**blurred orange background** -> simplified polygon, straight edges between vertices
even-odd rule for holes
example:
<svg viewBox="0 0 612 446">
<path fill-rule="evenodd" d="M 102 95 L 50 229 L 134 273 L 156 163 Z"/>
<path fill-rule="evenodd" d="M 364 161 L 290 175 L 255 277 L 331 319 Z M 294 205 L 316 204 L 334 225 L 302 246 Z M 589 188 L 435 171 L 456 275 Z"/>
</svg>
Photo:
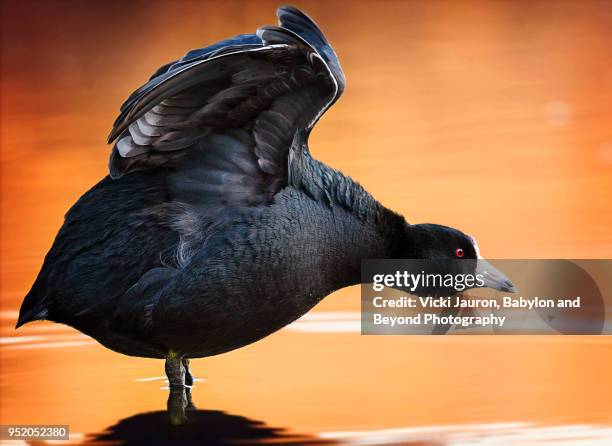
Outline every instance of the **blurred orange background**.
<svg viewBox="0 0 612 446">
<path fill-rule="evenodd" d="M 294 1 L 319 24 L 335 48 L 347 77 L 346 93 L 318 124 L 309 142 L 313 155 L 355 178 L 385 205 L 404 214 L 409 222 L 434 222 L 454 226 L 476 237 L 485 258 L 610 258 L 612 251 L 612 7 L 609 1 Z M 162 362 L 123 357 L 93 345 L 70 329 L 39 323 L 13 331 L 15 312 L 32 283 L 69 206 L 107 172 L 107 134 L 122 101 L 158 67 L 192 49 L 275 22 L 276 2 L 264 1 L 2 1 L 1 196 L 1 295 L 3 339 L 29 335 L 35 340 L 2 342 L 2 423 L 69 423 L 81 432 L 94 432 L 128 415 L 163 408 L 165 395 L 157 385 L 135 383 L 135 378 L 162 374 Z M 360 337 L 358 333 L 306 333 L 287 330 L 239 351 L 194 363 L 195 370 L 209 379 L 193 394 L 207 407 L 224 410 L 303 432 L 452 423 L 508 422 L 612 424 L 610 338 L 484 337 Z M 353 314 L 359 310 L 359 289 L 350 287 L 331 296 L 313 311 L 330 315 Z"/>
</svg>

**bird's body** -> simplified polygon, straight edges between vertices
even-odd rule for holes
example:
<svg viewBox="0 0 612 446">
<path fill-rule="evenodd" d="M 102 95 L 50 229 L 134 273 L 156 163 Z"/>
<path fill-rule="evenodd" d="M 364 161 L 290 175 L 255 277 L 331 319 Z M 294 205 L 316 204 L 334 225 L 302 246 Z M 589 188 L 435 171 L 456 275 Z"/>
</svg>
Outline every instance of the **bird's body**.
<svg viewBox="0 0 612 446">
<path fill-rule="evenodd" d="M 171 349 L 191 358 L 202 357 L 225 352 L 261 339 L 303 315 L 324 297 L 336 289 L 359 282 L 361 258 L 387 257 L 391 232 L 404 226 L 403 219 L 380 205 L 351 180 L 310 157 L 306 152 L 292 159 L 291 167 L 310 174 L 296 177 L 298 184 L 290 184 L 275 196 L 274 203 L 264 206 L 221 210 L 211 218 L 199 213 L 197 206 L 171 200 L 171 187 L 159 171 L 135 172 L 116 181 L 107 177 L 85 194 L 67 214 L 65 223 L 26 302 L 44 303 L 45 318 L 74 326 L 114 350 L 128 355 L 164 358 Z M 325 178 L 330 180 L 332 195 L 318 195 Z"/>
<path fill-rule="evenodd" d="M 185 386 L 187 359 L 223 353 L 257 341 L 299 318 L 334 290 L 359 282 L 362 258 L 477 259 L 479 249 L 472 238 L 452 228 L 436 225 L 409 225 L 404 218 L 381 205 L 354 181 L 311 157 L 307 138 L 318 118 L 338 99 L 344 88 L 344 77 L 334 51 L 313 21 L 293 7 L 279 8 L 279 27 L 261 27 L 255 35 L 242 35 L 190 53 L 177 61 L 163 66 L 124 103 L 108 140 L 115 141 L 109 164 L 110 175 L 91 189 L 70 210 L 32 288 L 23 302 L 17 326 L 41 318 L 71 325 L 119 353 L 165 359 L 171 388 Z M 505 277 L 490 274 L 492 286 L 511 288 Z M 182 402 L 175 407 L 180 414 Z"/>
</svg>

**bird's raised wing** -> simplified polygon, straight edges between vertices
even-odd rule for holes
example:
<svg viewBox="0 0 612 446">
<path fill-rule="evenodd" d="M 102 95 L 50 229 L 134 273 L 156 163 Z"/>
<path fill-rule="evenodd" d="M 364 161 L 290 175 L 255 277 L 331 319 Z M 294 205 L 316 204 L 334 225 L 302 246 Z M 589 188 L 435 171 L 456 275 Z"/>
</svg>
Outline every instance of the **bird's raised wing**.
<svg viewBox="0 0 612 446">
<path fill-rule="evenodd" d="M 288 155 L 294 136 L 298 131 L 307 134 L 321 115 L 340 95 L 344 86 L 344 78 L 335 53 L 315 23 L 303 13 L 291 6 L 278 9 L 279 26 L 262 27 L 253 35 L 244 35 L 223 41 L 209 47 L 191 51 L 179 60 L 161 67 L 148 82 L 133 93 L 123 105 L 109 137 L 109 142 L 116 141 L 111 154 L 109 165 L 111 176 L 116 179 L 132 171 L 166 165 L 173 176 L 173 186 L 176 192 L 191 196 L 192 200 L 230 204 L 251 204 L 266 203 L 287 181 Z"/>
</svg>

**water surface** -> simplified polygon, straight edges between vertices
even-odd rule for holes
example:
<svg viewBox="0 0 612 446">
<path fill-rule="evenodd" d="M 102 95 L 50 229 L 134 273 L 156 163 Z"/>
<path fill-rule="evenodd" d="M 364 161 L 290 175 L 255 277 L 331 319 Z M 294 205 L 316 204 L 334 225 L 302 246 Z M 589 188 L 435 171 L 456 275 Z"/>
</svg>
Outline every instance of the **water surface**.
<svg viewBox="0 0 612 446">
<path fill-rule="evenodd" d="M 167 394 L 162 361 L 125 357 L 109 351 L 68 327 L 39 322 L 13 331 L 17 308 L 31 285 L 68 207 L 106 172 L 106 136 L 121 101 L 157 67 L 194 47 L 273 22 L 275 2 L 23 2 L 2 2 L 2 83 L 1 224 L 0 417 L 3 423 L 70 424 L 74 441 L 166 444 L 204 438 L 221 444 L 240 440 L 319 443 L 490 444 L 610 444 L 612 420 L 612 341 L 607 337 L 365 337 L 358 334 L 359 289 L 354 287 L 332 295 L 313 311 L 315 315 L 249 347 L 219 357 L 192 361 L 196 376 L 194 424 L 176 439 L 162 422 Z M 492 258 L 608 258 L 612 252 L 612 111 L 612 17 L 608 2 L 299 2 L 321 24 L 338 52 L 347 77 L 347 93 L 322 120 L 311 137 L 313 154 L 357 179 L 380 200 L 414 222 L 432 221 L 455 226 L 477 237 L 483 254 Z"/>
</svg>

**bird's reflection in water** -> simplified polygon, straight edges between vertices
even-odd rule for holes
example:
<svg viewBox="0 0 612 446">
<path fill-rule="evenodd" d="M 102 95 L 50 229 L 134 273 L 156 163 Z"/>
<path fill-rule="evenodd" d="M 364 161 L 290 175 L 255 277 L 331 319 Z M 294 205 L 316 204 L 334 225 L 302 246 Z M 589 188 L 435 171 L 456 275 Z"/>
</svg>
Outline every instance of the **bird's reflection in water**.
<svg viewBox="0 0 612 446">
<path fill-rule="evenodd" d="M 174 425 L 179 425 L 188 422 L 188 418 L 186 414 L 192 411 L 196 410 L 196 408 L 192 401 L 191 388 L 182 386 L 178 387 L 170 386 L 169 396 L 167 404 L 168 414 L 170 423 Z"/>
<path fill-rule="evenodd" d="M 143 413 L 126 418 L 111 426 L 101 433 L 88 436 L 84 443 L 93 445 L 102 444 L 163 446 L 174 445 L 229 445 L 238 444 L 243 445 L 269 443 L 276 445 L 327 445 L 336 443 L 313 436 L 287 433 L 285 428 L 271 427 L 262 422 L 237 415 L 232 415 L 221 411 L 207 410 L 197 410 L 191 402 L 190 390 L 186 388 L 186 392 L 171 390 L 168 402 L 169 413 L 162 411 Z M 169 424 L 168 415 L 173 416 L 172 411 L 179 410 L 179 406 L 184 408 L 185 423 L 179 426 Z"/>
</svg>

